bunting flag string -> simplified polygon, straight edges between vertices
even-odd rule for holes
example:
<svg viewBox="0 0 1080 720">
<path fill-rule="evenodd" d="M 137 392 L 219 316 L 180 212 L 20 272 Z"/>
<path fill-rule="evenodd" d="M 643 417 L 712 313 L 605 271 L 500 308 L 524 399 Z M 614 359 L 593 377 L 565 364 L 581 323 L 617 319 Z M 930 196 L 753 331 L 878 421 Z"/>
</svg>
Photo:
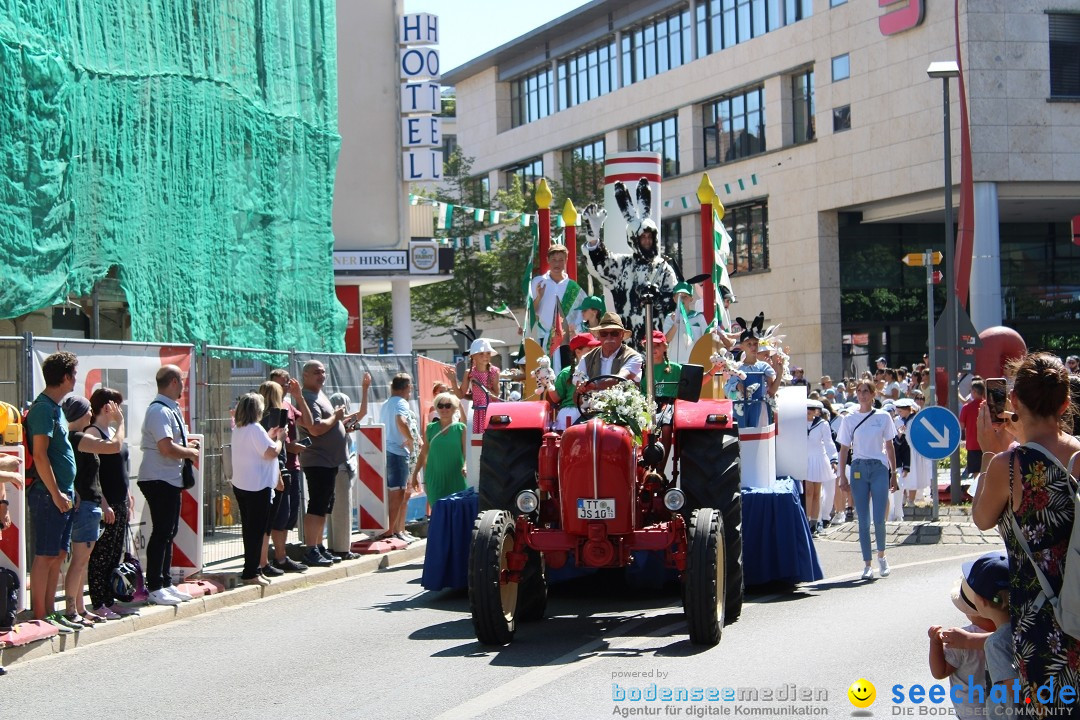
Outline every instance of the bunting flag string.
<svg viewBox="0 0 1080 720">
<path fill-rule="evenodd" d="M 489 252 L 493 250 L 495 243 L 501 240 L 502 233 L 498 231 L 494 232 L 462 237 L 452 237 L 440 238 L 439 241 L 442 245 L 456 249 L 462 249 L 469 248 L 476 249 L 481 252 Z"/>
<path fill-rule="evenodd" d="M 664 208 L 671 208 L 688 210 L 699 207 L 699 203 L 695 195 L 685 195 L 664 199 L 662 204 Z M 757 186 L 760 182 L 756 173 L 750 175 L 749 178 L 740 178 L 732 182 L 724 183 L 722 186 L 725 195 L 730 195 L 734 192 L 746 190 L 749 187 Z"/>
</svg>

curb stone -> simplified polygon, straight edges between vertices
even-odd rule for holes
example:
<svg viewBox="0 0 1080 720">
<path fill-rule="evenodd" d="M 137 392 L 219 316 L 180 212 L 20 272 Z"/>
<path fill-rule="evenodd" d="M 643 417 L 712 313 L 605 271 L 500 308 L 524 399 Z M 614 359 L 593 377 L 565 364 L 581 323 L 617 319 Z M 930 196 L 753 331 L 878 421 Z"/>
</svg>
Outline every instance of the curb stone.
<svg viewBox="0 0 1080 720">
<path fill-rule="evenodd" d="M 369 574 L 379 570 L 408 563 L 424 557 L 427 540 L 421 540 L 405 548 L 382 555 L 367 555 L 355 560 L 348 560 L 326 568 L 314 567 L 302 574 L 293 574 L 274 578 L 270 585 L 263 587 L 239 585 L 239 572 L 203 573 L 197 578 L 212 580 L 228 589 L 221 592 L 197 598 L 176 606 L 158 606 L 148 605 L 139 608 L 141 614 L 107 622 L 90 629 L 68 635 L 53 636 L 27 645 L 0 649 L 0 665 L 7 667 L 71 650 L 154 627 L 293 591 L 305 589 L 337 580 Z"/>
</svg>

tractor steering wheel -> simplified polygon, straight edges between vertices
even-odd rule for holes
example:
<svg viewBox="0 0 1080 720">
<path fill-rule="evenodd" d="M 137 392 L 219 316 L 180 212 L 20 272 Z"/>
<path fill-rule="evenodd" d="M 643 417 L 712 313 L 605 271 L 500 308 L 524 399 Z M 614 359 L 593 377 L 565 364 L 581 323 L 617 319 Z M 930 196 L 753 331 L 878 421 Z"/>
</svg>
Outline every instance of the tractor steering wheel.
<svg viewBox="0 0 1080 720">
<path fill-rule="evenodd" d="M 631 379 L 616 375 L 607 374 L 594 377 L 587 380 L 577 387 L 574 398 L 577 409 L 582 415 L 586 414 L 582 411 L 582 401 L 585 396 L 592 392 L 603 390 L 611 387 L 619 383 L 633 383 Z"/>
</svg>

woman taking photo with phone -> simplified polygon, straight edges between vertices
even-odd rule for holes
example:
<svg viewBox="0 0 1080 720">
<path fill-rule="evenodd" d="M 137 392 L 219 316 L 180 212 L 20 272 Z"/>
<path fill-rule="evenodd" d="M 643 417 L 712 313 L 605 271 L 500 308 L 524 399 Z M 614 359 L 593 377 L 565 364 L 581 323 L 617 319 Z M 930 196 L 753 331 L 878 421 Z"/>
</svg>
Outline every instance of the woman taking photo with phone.
<svg viewBox="0 0 1080 720">
<path fill-rule="evenodd" d="M 1058 357 L 1047 353 L 1035 353 L 1013 362 L 1007 370 L 1015 382 L 1007 395 L 1011 407 L 996 407 L 994 385 L 987 380 L 987 402 L 979 409 L 978 430 L 984 471 L 973 501 L 972 520 L 983 531 L 997 526 L 1006 543 L 1011 573 L 1008 602 L 1014 642 L 1014 659 L 1019 670 L 1022 690 L 1021 705 L 1030 705 L 1037 715 L 1070 715 L 1072 705 L 1063 701 L 1061 692 L 1036 692 L 1049 682 L 1059 689 L 1066 685 L 1075 686 L 1080 675 L 1080 641 L 1064 633 L 1056 620 L 1051 602 L 1039 602 L 1045 582 L 1056 596 L 1063 587 L 1063 575 L 1075 518 L 1076 473 L 1080 467 L 1080 442 L 1065 430 L 1071 407 L 1069 373 Z M 1031 558 L 1038 558 L 1038 573 Z"/>
</svg>

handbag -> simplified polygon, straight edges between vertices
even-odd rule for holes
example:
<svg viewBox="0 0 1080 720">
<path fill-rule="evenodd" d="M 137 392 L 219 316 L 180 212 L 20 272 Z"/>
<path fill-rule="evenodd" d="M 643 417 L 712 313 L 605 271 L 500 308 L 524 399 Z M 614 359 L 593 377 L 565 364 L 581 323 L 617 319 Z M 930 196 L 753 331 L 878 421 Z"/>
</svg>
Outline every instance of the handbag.
<svg viewBox="0 0 1080 720">
<path fill-rule="evenodd" d="M 114 597 L 123 602 L 132 602 L 145 601 L 149 594 L 146 588 L 141 564 L 137 557 L 131 553 L 131 528 L 128 524 L 128 534 L 125 540 L 125 552 L 122 562 L 114 569 L 110 580 Z"/>
</svg>

